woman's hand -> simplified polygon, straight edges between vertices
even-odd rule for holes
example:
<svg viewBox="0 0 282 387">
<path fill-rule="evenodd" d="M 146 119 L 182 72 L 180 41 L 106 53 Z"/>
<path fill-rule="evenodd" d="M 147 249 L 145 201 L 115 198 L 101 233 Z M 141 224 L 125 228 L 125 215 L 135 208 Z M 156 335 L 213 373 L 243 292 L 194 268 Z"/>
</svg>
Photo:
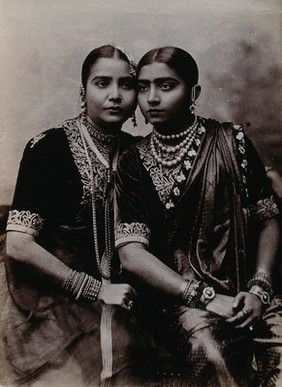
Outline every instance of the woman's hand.
<svg viewBox="0 0 282 387">
<path fill-rule="evenodd" d="M 206 305 L 206 310 L 207 310 L 223 317 L 227 319 L 233 316 L 234 316 L 234 311 L 233 307 L 234 301 L 234 297 L 228 296 L 226 295 L 216 294 L 215 298 Z"/>
<path fill-rule="evenodd" d="M 231 323 L 237 328 L 243 328 L 250 327 L 261 318 L 263 310 L 263 305 L 259 298 L 255 295 L 251 293 L 247 292 L 240 292 L 234 299 L 233 308 L 235 315 L 227 320 L 227 322 Z"/>
<path fill-rule="evenodd" d="M 137 295 L 135 289 L 128 284 L 102 284 L 97 298 L 107 304 L 119 305 L 125 309 L 130 310 Z"/>
</svg>

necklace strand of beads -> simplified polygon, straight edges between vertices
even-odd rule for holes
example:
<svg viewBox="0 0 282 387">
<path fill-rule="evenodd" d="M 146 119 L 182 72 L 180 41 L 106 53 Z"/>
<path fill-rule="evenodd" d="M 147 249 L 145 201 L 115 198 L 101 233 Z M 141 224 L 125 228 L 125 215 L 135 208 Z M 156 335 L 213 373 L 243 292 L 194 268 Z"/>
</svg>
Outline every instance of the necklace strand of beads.
<svg viewBox="0 0 282 387">
<path fill-rule="evenodd" d="M 150 144 L 151 152 L 155 160 L 164 167 L 173 167 L 181 163 L 184 158 L 190 149 L 195 139 L 197 132 L 197 128 L 198 122 L 196 116 L 194 123 L 187 129 L 183 132 L 179 134 L 179 138 L 174 135 L 161 135 L 154 129 L 151 136 Z M 173 140 L 181 138 L 184 136 L 185 132 L 187 137 L 178 144 L 174 146 L 169 146 L 160 140 Z M 162 136 L 162 138 L 159 137 Z"/>
</svg>

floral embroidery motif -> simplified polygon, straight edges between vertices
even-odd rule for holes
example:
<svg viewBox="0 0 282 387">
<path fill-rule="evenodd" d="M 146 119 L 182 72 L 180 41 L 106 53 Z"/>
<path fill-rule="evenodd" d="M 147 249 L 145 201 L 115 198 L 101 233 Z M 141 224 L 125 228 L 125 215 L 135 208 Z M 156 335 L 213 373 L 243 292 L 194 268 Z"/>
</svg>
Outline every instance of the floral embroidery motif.
<svg viewBox="0 0 282 387">
<path fill-rule="evenodd" d="M 150 136 L 136 146 L 138 150 L 144 166 L 150 175 L 153 183 L 163 204 L 167 210 L 174 208 L 176 202 L 179 198 L 181 194 L 181 186 L 187 180 L 191 171 L 197 154 L 206 130 L 200 121 L 196 136 L 184 160 L 182 166 L 181 164 L 177 165 L 173 168 L 167 168 L 159 165 L 151 153 L 150 148 Z"/>
<path fill-rule="evenodd" d="M 136 236 L 142 237 L 148 240 L 149 240 L 150 235 L 150 231 L 146 224 L 142 223 L 135 222 L 131 223 L 121 223 L 116 227 L 115 232 L 115 239 L 117 240 L 121 238 L 127 237 Z"/>
<path fill-rule="evenodd" d="M 241 173 L 243 182 L 244 183 L 247 196 L 248 196 L 247 187 L 246 185 L 247 181 L 246 175 L 247 171 L 247 165 L 248 167 L 246 156 L 245 140 L 244 135 L 243 127 L 240 125 L 233 125 L 233 127 L 235 134 L 235 139 L 237 146 L 239 158 L 239 165 L 241 169 Z"/>
<path fill-rule="evenodd" d="M 266 198 L 265 198 L 258 201 L 255 205 L 251 205 L 250 207 L 250 211 L 256 220 L 261 221 L 272 217 L 278 214 L 279 212 L 278 207 L 275 201 L 273 196 L 270 197 Z"/>
<path fill-rule="evenodd" d="M 33 148 L 36 144 L 37 143 L 47 135 L 43 133 L 42 133 L 40 134 L 39 134 L 32 139 L 31 138 L 30 144 L 30 148 Z"/>
<path fill-rule="evenodd" d="M 35 230 L 37 235 L 42 228 L 44 223 L 44 221 L 39 215 L 35 213 L 31 213 L 30 211 L 23 211 L 13 210 L 9 212 L 9 215 L 7 223 L 7 230 L 12 230 L 14 225 L 15 226 L 21 226 L 24 228 Z"/>
<path fill-rule="evenodd" d="M 81 176 L 81 180 L 83 185 L 83 194 L 81 204 L 83 208 L 91 202 L 91 172 L 87 161 L 87 157 L 85 153 L 83 141 L 78 127 L 80 118 L 77 118 L 65 121 L 61 126 L 64 130 L 68 140 L 70 149 L 73 155 L 75 163 Z M 104 194 L 104 189 L 107 177 L 105 166 L 100 162 L 94 152 L 88 147 L 88 151 L 91 159 L 95 190 L 95 195 L 98 199 L 103 200 Z M 108 136 L 101 134 L 101 136 L 95 132 L 97 132 L 93 127 L 91 132 L 89 129 L 90 134 L 93 138 L 97 147 L 106 159 L 108 158 L 110 153 L 116 148 L 117 142 L 112 139 L 113 135 L 109 140 Z"/>
</svg>

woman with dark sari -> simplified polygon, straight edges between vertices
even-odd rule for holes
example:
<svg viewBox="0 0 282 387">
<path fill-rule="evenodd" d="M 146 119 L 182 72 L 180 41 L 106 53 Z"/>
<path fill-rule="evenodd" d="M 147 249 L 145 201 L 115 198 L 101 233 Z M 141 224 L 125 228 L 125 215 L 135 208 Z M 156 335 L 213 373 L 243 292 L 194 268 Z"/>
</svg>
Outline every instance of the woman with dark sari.
<svg viewBox="0 0 282 387">
<path fill-rule="evenodd" d="M 4 313 L 5 321 L 4 336 L 8 360 L 16 373 L 16 382 L 29 385 L 96 386 L 117 386 L 140 385 L 140 381 L 134 373 L 133 349 L 138 352 L 133 344 L 135 333 L 131 324 L 129 311 L 136 292 L 130 285 L 117 283 L 120 266 L 113 252 L 113 177 L 118 157 L 135 139 L 121 130 L 122 125 L 134 112 L 136 105 L 136 93 L 135 70 L 132 63 L 124 52 L 109 44 L 92 50 L 83 62 L 81 94 L 83 113 L 77 117 L 66 121 L 57 127 L 46 131 L 33 138 L 26 146 L 21 163 L 14 198 L 7 225 L 7 258 L 6 265 L 10 296 Z"/>
<path fill-rule="evenodd" d="M 198 67 L 193 58 L 183 49 L 172 47 L 165 47 L 148 51 L 138 64 L 137 71 L 139 92 L 138 97 L 139 106 L 144 116 L 153 126 L 153 132 L 138 144 L 128 149 L 121 158 L 118 166 L 116 188 L 117 212 L 116 244 L 122 264 L 128 275 L 128 280 L 138 291 L 138 301 L 134 302 L 134 309 L 145 326 L 153 332 L 156 345 L 160 345 L 173 361 L 172 385 L 195 386 L 236 386 L 267 385 L 267 376 L 270 384 L 277 377 L 279 358 L 272 370 L 260 371 L 260 383 L 257 378 L 253 357 L 253 337 L 268 311 L 281 321 L 281 304 L 270 304 L 273 296 L 271 274 L 278 247 L 279 229 L 276 217 L 278 211 L 263 165 L 249 139 L 245 136 L 242 126 L 199 117 L 194 114 L 194 106 L 201 90 L 198 84 Z M 258 230 L 255 250 L 251 248 L 249 230 Z M 265 337 L 269 339 L 275 336 L 268 326 L 264 326 Z M 274 344 L 282 346 L 277 334 Z M 162 379 L 168 373 L 165 367 Z"/>
</svg>

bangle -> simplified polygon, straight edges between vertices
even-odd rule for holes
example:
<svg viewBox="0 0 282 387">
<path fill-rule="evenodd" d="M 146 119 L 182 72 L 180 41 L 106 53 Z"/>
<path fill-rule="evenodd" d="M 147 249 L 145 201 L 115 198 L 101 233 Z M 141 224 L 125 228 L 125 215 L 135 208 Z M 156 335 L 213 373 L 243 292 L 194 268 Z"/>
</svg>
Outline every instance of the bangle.
<svg viewBox="0 0 282 387">
<path fill-rule="evenodd" d="M 203 308 L 205 308 L 208 303 L 214 299 L 216 295 L 215 292 L 214 288 L 209 286 L 207 286 L 203 288 L 202 294 L 200 299 L 200 303 Z"/>
<path fill-rule="evenodd" d="M 209 302 L 215 297 L 215 293 L 214 288 L 209 286 L 204 282 L 199 281 L 197 282 L 189 281 L 191 282 L 186 282 L 186 284 L 181 293 L 181 298 L 185 305 L 186 305 L 191 308 L 202 308 L 204 309 Z"/>
<path fill-rule="evenodd" d="M 248 282 L 247 285 L 247 289 L 249 289 L 249 290 L 254 286 L 258 286 L 261 288 L 267 293 L 272 297 L 273 295 L 272 283 L 270 273 L 264 270 L 258 270 L 254 275 Z"/>
<path fill-rule="evenodd" d="M 97 300 L 100 290 L 101 286 L 101 282 L 83 272 L 79 272 L 71 269 L 68 274 L 68 275 L 63 284 L 62 288 L 71 294 L 77 300 L 81 298 L 90 300 L 95 301 Z"/>
<path fill-rule="evenodd" d="M 271 295 L 266 291 L 264 291 L 264 289 L 257 285 L 254 285 L 249 291 L 249 293 L 253 294 L 259 298 L 263 305 L 269 305 L 271 302 Z"/>
</svg>

